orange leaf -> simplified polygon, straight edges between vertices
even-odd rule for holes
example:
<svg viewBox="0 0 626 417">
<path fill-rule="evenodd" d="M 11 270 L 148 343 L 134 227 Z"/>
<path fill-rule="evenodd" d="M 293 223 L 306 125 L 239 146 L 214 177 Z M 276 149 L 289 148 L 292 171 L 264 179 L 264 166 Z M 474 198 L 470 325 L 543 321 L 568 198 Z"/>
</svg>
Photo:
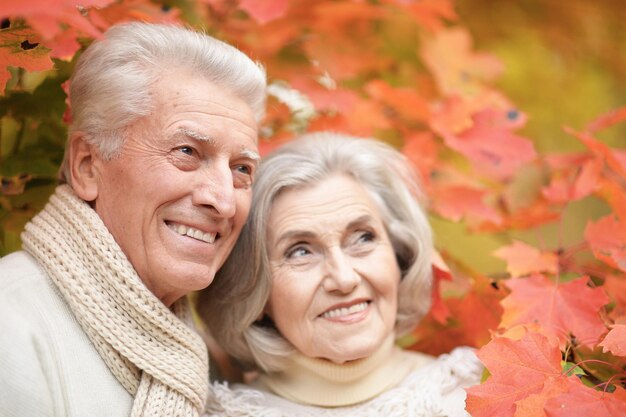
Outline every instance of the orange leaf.
<svg viewBox="0 0 626 417">
<path fill-rule="evenodd" d="M 603 353 L 610 352 L 617 356 L 626 356 L 626 324 L 616 324 L 606 336 L 599 346 L 603 347 Z"/>
<path fill-rule="evenodd" d="M 626 395 L 623 388 L 617 387 L 614 393 L 598 391 L 580 384 L 571 384 L 568 392 L 559 395 L 547 401 L 545 410 L 548 417 L 622 417 L 626 415 Z"/>
<path fill-rule="evenodd" d="M 585 237 L 594 253 L 597 258 L 616 268 L 626 271 L 626 221 L 618 219 L 611 214 L 600 219 L 596 222 L 588 222 L 585 231 Z"/>
<path fill-rule="evenodd" d="M 432 302 L 430 312 L 435 320 L 444 325 L 451 313 L 449 309 L 442 300 L 440 290 L 441 292 L 440 285 L 442 281 L 452 281 L 452 276 L 448 267 L 438 253 L 436 253 L 435 258 L 432 265 L 433 275 Z"/>
<path fill-rule="evenodd" d="M 568 340 L 571 332 L 579 342 L 590 347 L 595 346 L 602 334 L 606 333 L 606 328 L 599 315 L 600 309 L 610 301 L 601 288 L 591 288 L 587 285 L 588 277 L 582 277 L 563 284 L 555 284 L 542 275 L 536 274 L 526 278 L 512 278 L 503 282 L 512 292 L 501 302 L 504 309 L 501 326 L 505 328 L 520 324 L 538 323 L 548 335 L 557 337 L 564 346 Z"/>
<path fill-rule="evenodd" d="M 2 5 L 2 16 L 7 17 L 23 17 L 46 40 L 54 38 L 63 31 L 63 26 L 73 27 L 82 33 L 95 38 L 99 37 L 101 33 L 86 17 L 82 15 L 75 0 L 59 0 L 55 1 L 52 7 L 49 0 L 29 0 L 27 1 L 5 1 Z M 83 10 L 90 7 L 102 8 L 114 2 L 114 0 L 81 0 L 80 5 Z"/>
<path fill-rule="evenodd" d="M 483 90 L 482 82 L 496 78 L 502 71 L 504 67 L 499 60 L 493 56 L 486 54 L 480 54 L 472 52 L 472 42 L 469 32 L 463 28 L 456 28 L 439 30 L 435 36 L 425 42 L 422 47 L 421 54 L 423 61 L 433 74 L 443 96 L 458 94 L 464 96 L 473 95 Z"/>
<path fill-rule="evenodd" d="M 626 151 L 613 149 L 596 139 L 587 132 L 579 133 L 571 129 L 566 127 L 565 131 L 577 138 L 595 154 L 603 158 L 608 166 L 618 174 L 625 178 L 626 175 Z"/>
<path fill-rule="evenodd" d="M 0 94 L 3 94 L 7 81 L 12 77 L 7 67 L 19 67 L 23 68 L 27 71 L 39 71 L 53 69 L 53 63 L 50 58 L 48 49 L 39 44 L 39 40 L 35 32 L 29 29 L 17 29 L 9 28 L 0 30 L 0 60 L 3 64 L 4 68 L 0 68 Z"/>
<path fill-rule="evenodd" d="M 498 224 L 501 220 L 500 216 L 495 209 L 489 206 L 483 202 L 488 192 L 462 185 L 457 186 L 449 186 L 436 190 L 433 199 L 433 209 L 444 217 L 454 221 L 458 221 L 465 217 L 476 219 L 482 221 L 488 221 Z"/>
<path fill-rule="evenodd" d="M 545 381 L 541 392 L 534 394 L 532 394 L 525 398 L 516 402 L 514 417 L 546 417 L 544 409 L 547 400 L 559 394 L 566 392 L 571 382 L 569 379 L 563 376 L 548 376 Z"/>
<path fill-rule="evenodd" d="M 626 222 L 626 191 L 623 185 L 618 182 L 618 181 L 606 178 L 600 178 L 596 192 L 597 195 L 601 197 L 610 205 L 618 219 L 622 222 Z"/>
<path fill-rule="evenodd" d="M 531 274 L 531 273 L 544 272 L 555 274 L 558 272 L 558 259 L 557 255 L 551 252 L 543 252 L 531 246 L 519 241 L 515 241 L 512 245 L 506 246 L 494 251 L 494 255 L 502 259 L 507 262 L 507 271 L 514 277 L 518 277 Z"/>
<path fill-rule="evenodd" d="M 541 392 L 548 377 L 561 378 L 561 353 L 558 346 L 551 344 L 546 337 L 538 333 L 528 333 L 523 339 L 515 341 L 504 337 L 495 338 L 476 353 L 492 375 L 484 384 L 467 389 L 468 395 L 466 403 L 468 412 L 474 417 L 498 417 L 513 416 L 516 408 L 515 402 L 523 399 L 532 394 Z"/>
<path fill-rule="evenodd" d="M 521 167 L 531 161 L 537 156 L 532 142 L 527 139 L 513 134 L 512 129 L 519 127 L 519 119 L 524 117 L 514 110 L 505 111 L 488 108 L 472 115 L 473 126 L 457 135 L 444 134 L 443 137 L 446 144 L 451 148 L 461 153 L 471 161 L 477 171 L 503 179 L 509 178 Z"/>
<path fill-rule="evenodd" d="M 611 111 L 607 113 L 600 116 L 586 126 L 585 130 L 592 134 L 597 131 L 605 129 L 613 125 L 626 120 L 626 106 Z"/>
<path fill-rule="evenodd" d="M 288 9 L 289 0 L 241 0 L 239 4 L 239 8 L 247 13 L 262 25 L 270 21 L 283 17 Z"/>
<path fill-rule="evenodd" d="M 435 141 L 431 132 L 417 132 L 405 137 L 404 145 L 402 149 L 403 154 L 412 162 L 413 166 L 417 169 L 421 176 L 422 184 L 427 194 L 430 187 L 430 178 L 436 164 L 439 146 Z"/>
<path fill-rule="evenodd" d="M 398 4 L 403 7 L 415 21 L 417 23 L 423 27 L 432 31 L 436 31 L 442 28 L 444 24 L 444 19 L 453 20 L 457 17 L 451 2 L 447 0 L 422 0 L 418 2 L 398 0 L 387 0 L 388 2 Z"/>
<path fill-rule="evenodd" d="M 602 169 L 602 162 L 597 159 L 590 159 L 579 165 L 573 165 L 570 169 L 575 177 L 574 180 L 561 176 L 553 177 L 548 187 L 543 187 L 542 192 L 543 196 L 549 201 L 556 203 L 564 203 L 579 200 L 589 195 L 596 190 Z"/>
<path fill-rule="evenodd" d="M 391 111 L 400 116 L 403 120 L 411 122 L 422 122 L 426 121 L 429 115 L 428 104 L 424 98 L 418 94 L 416 90 L 408 88 L 399 88 L 391 86 L 383 80 L 377 79 L 369 82 L 365 87 L 365 91 L 373 98 L 390 107 Z"/>
<path fill-rule="evenodd" d="M 611 300 L 615 304 L 611 313 L 615 318 L 623 315 L 626 316 L 626 275 L 622 275 L 606 274 L 604 282 L 602 286 Z"/>
</svg>

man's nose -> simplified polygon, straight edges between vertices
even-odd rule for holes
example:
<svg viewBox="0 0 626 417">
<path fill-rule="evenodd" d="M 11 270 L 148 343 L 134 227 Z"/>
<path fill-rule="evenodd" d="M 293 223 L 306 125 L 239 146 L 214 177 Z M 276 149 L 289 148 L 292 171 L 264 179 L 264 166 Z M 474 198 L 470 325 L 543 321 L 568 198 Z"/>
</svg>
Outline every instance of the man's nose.
<svg viewBox="0 0 626 417">
<path fill-rule="evenodd" d="M 229 165 L 216 163 L 207 170 L 203 170 L 198 173 L 199 177 L 192 193 L 192 200 L 193 204 L 209 207 L 214 215 L 224 218 L 230 218 L 234 216 L 236 211 L 236 206 L 235 191 L 232 172 Z"/>
<path fill-rule="evenodd" d="M 325 275 L 323 283 L 324 289 L 329 292 L 334 292 L 349 293 L 356 289 L 361 281 L 361 277 L 354 268 L 351 258 L 344 253 L 340 247 L 333 247 L 326 255 L 325 259 L 324 272 Z"/>
</svg>

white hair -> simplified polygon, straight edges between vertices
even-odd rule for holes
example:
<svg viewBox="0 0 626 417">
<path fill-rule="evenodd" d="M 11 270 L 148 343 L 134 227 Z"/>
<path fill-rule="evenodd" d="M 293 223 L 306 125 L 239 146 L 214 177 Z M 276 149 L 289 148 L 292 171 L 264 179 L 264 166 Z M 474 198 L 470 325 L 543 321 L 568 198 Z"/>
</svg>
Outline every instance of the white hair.
<svg viewBox="0 0 626 417">
<path fill-rule="evenodd" d="M 111 159 L 118 155 L 124 140 L 125 129 L 138 119 L 150 113 L 154 106 L 151 88 L 162 76 L 176 70 L 186 71 L 195 76 L 204 78 L 231 91 L 248 105 L 259 122 L 264 117 L 266 80 L 264 69 L 236 48 L 205 34 L 173 25 L 132 22 L 114 25 L 105 32 L 103 39 L 94 41 L 80 57 L 70 81 L 70 101 L 73 120 L 69 129 L 69 137 L 75 132 L 83 133 L 87 142 L 96 146 L 100 156 L 105 159 Z M 67 148 L 60 174 L 61 181 L 69 181 Z"/>
<path fill-rule="evenodd" d="M 432 272 L 431 265 L 433 253 L 432 234 L 428 221 L 418 201 L 421 196 L 413 170 L 404 156 L 390 146 L 379 141 L 329 133 L 308 134 L 283 146 L 262 161 L 254 183 L 252 204 L 249 218 L 230 257 L 218 272 L 212 284 L 198 295 L 197 306 L 200 315 L 219 344 L 245 366 L 270 371 L 281 370 L 286 359 L 295 349 L 267 318 L 261 319 L 270 294 L 272 278 L 270 273 L 267 243 L 267 225 L 275 198 L 284 190 L 301 188 L 318 183 L 334 174 L 347 174 L 360 183 L 373 199 L 379 210 L 393 247 L 402 276 L 398 291 L 398 308 L 395 329 L 397 336 L 407 334 L 430 308 Z"/>
</svg>

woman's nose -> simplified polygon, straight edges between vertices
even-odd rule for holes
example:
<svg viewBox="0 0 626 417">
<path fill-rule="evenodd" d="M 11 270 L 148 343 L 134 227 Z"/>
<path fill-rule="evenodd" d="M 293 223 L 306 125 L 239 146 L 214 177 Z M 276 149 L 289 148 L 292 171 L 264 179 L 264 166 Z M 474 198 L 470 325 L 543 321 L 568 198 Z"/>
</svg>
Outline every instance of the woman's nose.
<svg viewBox="0 0 626 417">
<path fill-rule="evenodd" d="M 349 293 L 358 287 L 361 280 L 360 276 L 355 269 L 350 258 L 339 247 L 333 247 L 327 254 L 325 258 L 323 287 L 326 291 L 331 292 L 337 291 L 343 293 Z"/>
</svg>

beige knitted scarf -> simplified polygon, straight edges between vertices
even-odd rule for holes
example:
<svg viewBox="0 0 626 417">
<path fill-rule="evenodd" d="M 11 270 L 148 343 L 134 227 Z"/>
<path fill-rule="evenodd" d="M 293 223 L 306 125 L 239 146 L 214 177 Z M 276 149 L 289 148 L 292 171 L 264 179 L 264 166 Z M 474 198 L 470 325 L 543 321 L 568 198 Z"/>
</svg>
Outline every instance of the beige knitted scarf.
<svg viewBox="0 0 626 417">
<path fill-rule="evenodd" d="M 27 224 L 22 237 L 24 249 L 34 256 L 47 272 L 62 294 L 80 324 L 115 377 L 134 398 L 131 417 L 148 416 L 198 416 L 202 413 L 208 393 L 208 354 L 202 339 L 189 327 L 190 319 L 189 309 L 186 299 L 179 300 L 169 309 L 146 288 L 126 257 L 95 211 L 75 194 L 67 184 L 58 187 L 45 208 Z"/>
</svg>

